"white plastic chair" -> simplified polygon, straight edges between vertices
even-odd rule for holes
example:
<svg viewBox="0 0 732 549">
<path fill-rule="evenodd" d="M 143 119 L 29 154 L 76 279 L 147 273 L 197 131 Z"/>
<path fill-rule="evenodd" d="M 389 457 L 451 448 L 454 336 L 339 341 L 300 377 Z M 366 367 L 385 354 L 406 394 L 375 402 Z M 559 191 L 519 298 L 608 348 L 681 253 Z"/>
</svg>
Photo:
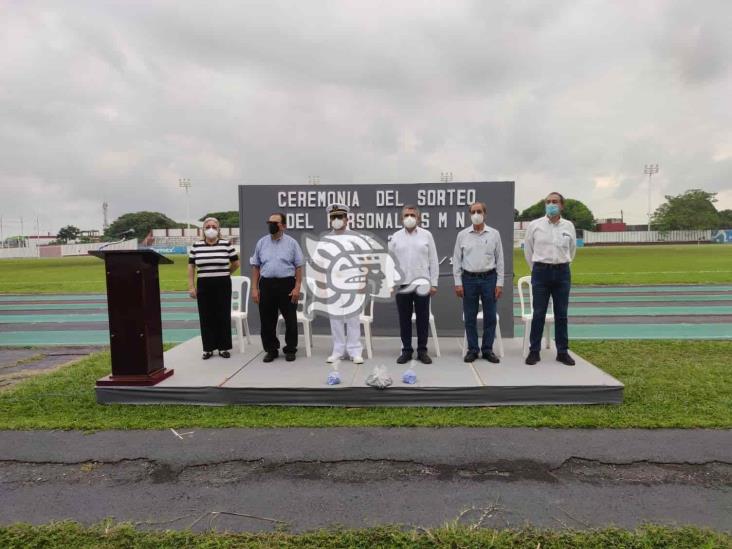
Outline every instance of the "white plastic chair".
<svg viewBox="0 0 732 549">
<path fill-rule="evenodd" d="M 231 276 L 232 289 L 231 312 L 231 319 L 234 325 L 239 343 L 239 348 L 240 352 L 244 353 L 244 333 L 246 336 L 247 343 L 251 344 L 250 332 L 248 322 L 248 307 L 251 285 L 250 277 L 245 276 Z"/>
<path fill-rule="evenodd" d="M 437 358 L 441 356 L 438 338 L 436 331 L 435 319 L 431 309 L 432 300 L 430 300 L 429 313 L 429 324 L 432 338 L 435 350 L 435 355 Z M 416 326 L 416 313 L 413 313 L 411 320 Z"/>
<path fill-rule="evenodd" d="M 533 294 L 531 284 L 531 276 L 525 276 L 518 279 L 518 291 L 521 310 L 521 318 L 524 324 L 523 353 L 524 358 L 528 355 L 530 331 L 531 324 L 533 316 Z M 543 337 L 545 341 L 545 349 L 551 349 L 551 338 L 550 325 L 554 324 L 555 320 L 551 296 L 548 303 L 547 313 L 545 319 L 545 323 Z M 528 298 L 529 306 L 527 311 L 525 306 L 524 291 L 528 290 Z"/>
<path fill-rule="evenodd" d="M 300 295 L 297 306 L 296 318 L 296 322 L 303 325 L 303 333 L 305 341 L 306 353 L 307 358 L 312 356 L 313 336 L 311 326 L 312 318 L 306 315 L 307 286 L 304 283 L 301 287 Z M 280 325 L 284 323 L 284 319 L 280 314 L 277 322 L 276 333 L 279 333 Z"/>
<path fill-rule="evenodd" d="M 374 297 L 371 293 L 369 296 L 369 302 L 367 306 L 368 312 L 362 312 L 359 316 L 360 323 L 363 327 L 365 344 L 368 358 L 373 359 L 373 349 L 372 342 L 371 325 L 374 320 Z"/>
<path fill-rule="evenodd" d="M 497 355 L 500 357 L 504 357 L 504 348 L 500 328 L 500 318 L 498 312 L 496 315 L 496 328 L 495 332 L 494 343 L 497 345 L 498 351 Z M 482 304 L 481 306 L 481 310 L 478 311 L 476 321 L 476 325 L 483 321 L 483 317 Z M 463 349 L 463 354 L 467 354 L 467 335 L 464 330 Z M 463 314 L 463 324 L 464 322 L 464 312 Z"/>
</svg>

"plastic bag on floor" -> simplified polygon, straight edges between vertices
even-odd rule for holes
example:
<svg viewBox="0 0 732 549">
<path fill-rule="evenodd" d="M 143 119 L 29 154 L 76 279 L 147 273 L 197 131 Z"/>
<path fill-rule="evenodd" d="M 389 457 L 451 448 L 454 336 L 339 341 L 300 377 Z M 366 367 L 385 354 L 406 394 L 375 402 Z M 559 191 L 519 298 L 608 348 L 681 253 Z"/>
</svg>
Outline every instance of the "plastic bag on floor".
<svg viewBox="0 0 732 549">
<path fill-rule="evenodd" d="M 405 371 L 402 375 L 402 379 L 403 383 L 408 384 L 415 384 L 417 379 L 416 373 L 410 368 Z"/>
<path fill-rule="evenodd" d="M 332 370 L 328 375 L 327 380 L 327 384 L 330 385 L 336 385 L 341 383 L 340 373 L 336 370 Z"/>
<path fill-rule="evenodd" d="M 393 383 L 391 379 L 385 366 L 375 366 L 372 374 L 367 377 L 366 382 L 367 385 L 380 389 L 383 389 L 389 386 Z"/>
</svg>

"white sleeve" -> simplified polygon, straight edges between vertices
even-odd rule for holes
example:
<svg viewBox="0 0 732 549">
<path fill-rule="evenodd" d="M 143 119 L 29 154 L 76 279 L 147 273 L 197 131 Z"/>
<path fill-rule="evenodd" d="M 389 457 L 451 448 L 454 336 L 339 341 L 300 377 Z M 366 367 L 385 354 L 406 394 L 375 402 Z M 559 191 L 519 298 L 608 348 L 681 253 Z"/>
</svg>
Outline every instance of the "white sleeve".
<svg viewBox="0 0 732 549">
<path fill-rule="evenodd" d="M 503 253 L 502 240 L 499 232 L 496 230 L 497 243 L 495 252 L 496 264 L 496 269 L 497 277 L 496 286 L 504 287 L 504 257 Z"/>
<path fill-rule="evenodd" d="M 428 236 L 429 244 L 428 242 L 429 256 L 429 266 L 430 282 L 432 287 L 438 287 L 439 269 L 439 264 L 436 247 L 433 236 L 428 232 Z"/>
<path fill-rule="evenodd" d="M 576 240 L 576 231 L 573 223 L 571 223 L 571 230 L 572 238 L 570 242 L 570 260 L 573 260 L 576 254 L 577 243 Z"/>
<path fill-rule="evenodd" d="M 454 281 L 455 286 L 462 286 L 462 251 L 460 246 L 462 233 L 458 233 L 456 240 L 452 261 Z"/>
<path fill-rule="evenodd" d="M 533 224 L 529 224 L 528 228 L 527 228 L 524 240 L 524 256 L 530 270 L 532 269 L 533 265 Z"/>
</svg>

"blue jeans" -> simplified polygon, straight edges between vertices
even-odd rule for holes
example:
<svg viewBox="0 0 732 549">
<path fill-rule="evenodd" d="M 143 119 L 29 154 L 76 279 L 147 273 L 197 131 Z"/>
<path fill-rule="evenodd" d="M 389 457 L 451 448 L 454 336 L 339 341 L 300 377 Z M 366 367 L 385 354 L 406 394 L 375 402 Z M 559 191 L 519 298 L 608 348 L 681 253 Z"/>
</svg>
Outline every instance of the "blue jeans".
<svg viewBox="0 0 732 549">
<path fill-rule="evenodd" d="M 558 353 L 568 352 L 568 307 L 571 284 L 571 275 L 569 264 L 554 266 L 549 266 L 542 264 L 534 264 L 531 276 L 533 303 L 533 314 L 530 333 L 530 351 L 540 352 L 545 320 L 550 296 L 553 303 L 553 309 L 555 321 L 555 340 Z"/>
<path fill-rule="evenodd" d="M 463 276 L 462 280 L 464 292 L 463 303 L 464 320 L 469 352 L 477 353 L 481 350 L 487 352 L 492 350 L 496 327 L 496 300 L 495 296 L 496 278 L 496 273 L 494 272 L 484 277 L 473 277 Z M 483 308 L 483 325 L 482 346 L 479 350 L 477 330 L 477 314 L 481 300 Z"/>
</svg>

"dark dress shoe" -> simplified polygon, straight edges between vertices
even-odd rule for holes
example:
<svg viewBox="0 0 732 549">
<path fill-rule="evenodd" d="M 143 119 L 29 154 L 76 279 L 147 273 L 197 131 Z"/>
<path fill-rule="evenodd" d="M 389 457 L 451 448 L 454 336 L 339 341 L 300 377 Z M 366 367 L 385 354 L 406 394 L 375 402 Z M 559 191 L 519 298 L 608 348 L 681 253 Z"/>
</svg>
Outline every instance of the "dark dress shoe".
<svg viewBox="0 0 732 549">
<path fill-rule="evenodd" d="M 530 365 L 534 365 L 541 360 L 540 355 L 540 353 L 536 351 L 530 351 L 528 355 L 525 360 L 525 364 Z"/>
<path fill-rule="evenodd" d="M 266 353 L 263 359 L 263 362 L 272 362 L 273 360 L 279 356 L 279 355 L 278 351 L 271 351 Z"/>
<path fill-rule="evenodd" d="M 287 362 L 295 361 L 296 357 L 296 354 L 294 353 L 285 353 L 285 358 Z"/>
<path fill-rule="evenodd" d="M 402 352 L 402 354 L 395 361 L 399 364 L 404 364 L 408 362 L 412 359 L 412 353 Z"/>
<path fill-rule="evenodd" d="M 417 356 L 420 361 L 424 364 L 431 364 L 432 360 L 430 356 L 429 356 L 427 352 L 419 352 Z"/>
<path fill-rule="evenodd" d="M 477 353 L 472 351 L 468 351 L 464 357 L 464 362 L 468 363 L 472 363 L 478 359 L 478 355 Z"/>
<path fill-rule="evenodd" d="M 569 366 L 573 366 L 576 364 L 574 359 L 566 352 L 562 353 L 558 353 L 556 359 L 559 362 Z"/>
<path fill-rule="evenodd" d="M 208 360 L 209 359 L 213 356 L 213 352 L 204 352 L 202 355 L 202 359 L 204 360 Z"/>
<path fill-rule="evenodd" d="M 219 356 L 227 359 L 231 356 L 229 351 L 227 350 L 223 350 L 225 351 L 219 351 Z"/>
<path fill-rule="evenodd" d="M 492 351 L 487 351 L 482 353 L 482 357 L 492 363 L 500 363 L 500 360 L 498 356 L 491 350 Z"/>
</svg>

